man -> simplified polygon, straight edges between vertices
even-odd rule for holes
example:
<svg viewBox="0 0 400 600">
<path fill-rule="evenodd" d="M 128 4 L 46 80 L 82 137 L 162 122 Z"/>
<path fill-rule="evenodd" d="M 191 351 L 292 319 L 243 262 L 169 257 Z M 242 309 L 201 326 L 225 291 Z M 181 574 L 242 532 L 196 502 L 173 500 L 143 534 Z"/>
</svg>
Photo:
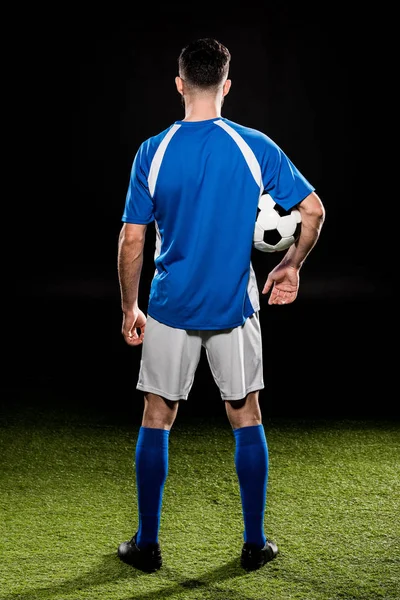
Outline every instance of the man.
<svg viewBox="0 0 400 600">
<path fill-rule="evenodd" d="M 178 60 L 179 74 L 174 81 L 183 101 L 186 117 L 142 143 L 133 162 L 118 246 L 118 268 L 123 316 L 122 333 L 128 346 L 143 345 L 137 389 L 144 392 L 144 409 L 135 452 L 135 461 L 138 502 L 138 528 L 132 539 L 119 545 L 118 554 L 121 560 L 144 571 L 154 571 L 163 566 L 158 536 L 164 486 L 168 470 L 168 439 L 181 401 L 188 399 L 203 346 L 235 437 L 235 465 L 240 489 L 244 526 L 244 539 L 241 554 L 241 566 L 248 571 L 258 569 L 278 555 L 277 546 L 263 533 L 268 471 L 268 449 L 259 403 L 259 391 L 264 388 L 258 288 L 251 262 L 253 234 L 259 196 L 267 191 L 285 210 L 297 205 L 302 215 L 301 236 L 268 276 L 262 294 L 270 293 L 269 304 L 290 304 L 296 299 L 299 286 L 299 272 L 306 258 L 317 242 L 325 216 L 324 208 L 314 189 L 277 145 L 265 134 L 222 118 L 221 110 L 231 85 L 228 75 L 231 56 L 227 48 L 215 39 L 205 38 L 193 42 L 183 49 Z M 150 291 L 147 315 L 137 305 L 146 229 L 153 220 L 156 230 L 155 271 Z"/>
</svg>

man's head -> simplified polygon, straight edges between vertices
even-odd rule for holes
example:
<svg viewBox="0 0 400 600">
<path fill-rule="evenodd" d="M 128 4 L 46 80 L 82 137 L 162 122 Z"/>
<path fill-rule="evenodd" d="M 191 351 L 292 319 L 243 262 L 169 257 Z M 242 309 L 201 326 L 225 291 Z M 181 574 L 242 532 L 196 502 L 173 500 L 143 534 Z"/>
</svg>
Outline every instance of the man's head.
<svg viewBox="0 0 400 600">
<path fill-rule="evenodd" d="M 182 94 L 182 87 L 189 94 L 201 92 L 216 94 L 219 90 L 223 89 L 223 96 L 228 93 L 230 85 L 228 78 L 229 68 L 231 56 L 229 51 L 223 44 L 212 38 L 202 38 L 192 42 L 182 49 L 178 59 L 179 76 L 176 80 L 178 91 Z"/>
</svg>

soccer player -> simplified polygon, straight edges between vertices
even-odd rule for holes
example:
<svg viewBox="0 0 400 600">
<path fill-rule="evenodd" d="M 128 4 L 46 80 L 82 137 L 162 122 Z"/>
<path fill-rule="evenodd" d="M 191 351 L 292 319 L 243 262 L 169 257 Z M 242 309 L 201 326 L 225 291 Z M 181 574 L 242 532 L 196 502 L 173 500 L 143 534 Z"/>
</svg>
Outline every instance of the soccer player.
<svg viewBox="0 0 400 600">
<path fill-rule="evenodd" d="M 292 304 L 298 293 L 300 268 L 318 240 L 325 217 L 325 209 L 314 188 L 279 147 L 264 133 L 226 119 L 221 114 L 223 103 L 232 83 L 228 76 L 231 57 L 229 50 L 216 39 L 202 38 L 189 43 L 179 54 L 176 88 L 182 99 L 185 117 L 141 144 L 133 161 L 118 245 L 118 271 L 122 310 L 122 335 L 129 346 L 143 346 L 137 386 L 144 394 L 144 408 L 135 451 L 135 466 L 138 500 L 138 523 L 134 537 L 118 546 L 118 555 L 122 561 L 144 571 L 157 571 L 162 565 L 159 531 L 164 487 L 168 472 L 168 441 L 180 402 L 188 399 L 203 346 L 213 376 L 225 405 L 235 442 L 234 459 L 240 493 L 244 526 L 241 566 L 246 570 L 258 569 L 278 555 L 277 545 L 265 536 L 264 527 L 268 473 L 268 447 L 259 404 L 259 392 L 264 388 L 259 293 L 251 259 L 253 235 L 259 197 L 266 191 L 284 210 L 296 206 L 301 211 L 302 225 L 300 239 L 288 249 L 279 263 L 268 275 L 262 294 L 270 293 L 268 304 Z M 138 307 L 138 294 L 147 224 L 154 222 L 156 235 L 155 270 L 150 288 L 147 315 Z"/>
</svg>

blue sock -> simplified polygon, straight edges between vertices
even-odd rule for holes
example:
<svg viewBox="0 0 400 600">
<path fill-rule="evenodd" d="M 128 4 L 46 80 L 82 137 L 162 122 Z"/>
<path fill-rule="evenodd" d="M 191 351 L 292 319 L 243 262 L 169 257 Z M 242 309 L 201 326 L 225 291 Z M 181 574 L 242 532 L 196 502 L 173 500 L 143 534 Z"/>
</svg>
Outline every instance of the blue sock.
<svg viewBox="0 0 400 600">
<path fill-rule="evenodd" d="M 139 524 L 136 539 L 137 546 L 143 548 L 152 543 L 157 543 L 159 529 L 164 486 L 168 472 L 168 452 L 169 430 L 148 428 L 142 426 L 139 431 L 135 452 L 136 482 L 138 497 Z"/>
<path fill-rule="evenodd" d="M 268 473 L 268 448 L 264 429 L 262 425 L 244 427 L 233 430 L 235 441 L 235 466 L 239 482 L 244 522 L 244 541 L 262 547 L 266 544 L 266 539 L 264 532 L 264 515 L 265 511 Z"/>
</svg>

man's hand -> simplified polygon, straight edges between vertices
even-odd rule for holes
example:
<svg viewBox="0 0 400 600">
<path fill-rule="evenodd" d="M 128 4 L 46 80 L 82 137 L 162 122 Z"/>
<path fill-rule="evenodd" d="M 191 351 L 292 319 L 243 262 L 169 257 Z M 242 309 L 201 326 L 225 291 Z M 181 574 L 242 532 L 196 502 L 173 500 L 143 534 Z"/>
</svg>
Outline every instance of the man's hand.
<svg viewBox="0 0 400 600">
<path fill-rule="evenodd" d="M 262 294 L 267 294 L 272 289 L 268 303 L 269 304 L 276 304 L 280 305 L 292 303 L 296 299 L 299 287 L 299 269 L 289 265 L 278 264 L 270 273 L 262 291 Z"/>
<path fill-rule="evenodd" d="M 144 313 L 138 308 L 130 311 L 123 312 L 122 334 L 126 342 L 130 346 L 136 346 L 142 344 L 144 338 L 146 323 L 147 319 Z M 139 335 L 137 329 L 141 330 Z"/>
</svg>

